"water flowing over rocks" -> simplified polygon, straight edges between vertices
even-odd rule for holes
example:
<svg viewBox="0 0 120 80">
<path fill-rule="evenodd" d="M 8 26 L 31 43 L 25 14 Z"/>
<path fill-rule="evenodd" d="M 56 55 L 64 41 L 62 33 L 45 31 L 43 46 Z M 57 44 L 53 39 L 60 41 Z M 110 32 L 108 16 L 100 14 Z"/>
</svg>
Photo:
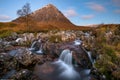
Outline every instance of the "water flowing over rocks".
<svg viewBox="0 0 120 80">
<path fill-rule="evenodd" d="M 93 66 L 93 62 L 92 64 L 91 58 L 95 58 L 96 60 L 96 55 L 94 55 L 95 52 L 91 54 L 88 54 L 85 46 L 84 44 L 88 41 L 84 41 L 84 39 L 88 38 L 91 36 L 87 34 L 85 34 L 82 32 L 78 32 L 74 33 L 69 31 L 62 31 L 54 34 L 51 32 L 47 34 L 41 33 L 36 33 L 36 35 L 33 34 L 33 33 L 15 34 L 14 33 L 15 37 L 13 36 L 5 39 L 0 39 L 0 78 L 3 79 L 15 79 L 19 80 L 23 79 L 34 80 L 80 80 L 78 79 L 87 80 L 97 80 L 98 77 L 99 79 L 101 74 L 96 75 L 96 73 L 98 73 L 97 69 L 94 67 Z M 66 56 L 68 58 L 63 58 L 65 59 L 64 60 L 60 60 L 60 57 L 62 53 L 64 50 L 68 50 L 68 52 L 72 53 L 68 56 L 67 54 L 69 53 L 65 53 L 64 57 Z M 66 62 L 64 61 L 68 61 L 70 57 L 71 54 L 71 57 L 70 62 L 72 66 L 70 69 L 70 65 L 66 64 Z M 77 34 L 75 33 L 79 33 L 79 35 L 75 35 Z M 71 74 L 71 78 L 66 76 L 70 76 Z M 77 75 L 72 75 L 73 73 Z M 60 77 L 63 76 L 64 74 L 64 77 Z M 55 35 L 55 37 L 52 36 Z M 75 38 L 78 37 L 79 36 L 79 38 Z"/>
</svg>

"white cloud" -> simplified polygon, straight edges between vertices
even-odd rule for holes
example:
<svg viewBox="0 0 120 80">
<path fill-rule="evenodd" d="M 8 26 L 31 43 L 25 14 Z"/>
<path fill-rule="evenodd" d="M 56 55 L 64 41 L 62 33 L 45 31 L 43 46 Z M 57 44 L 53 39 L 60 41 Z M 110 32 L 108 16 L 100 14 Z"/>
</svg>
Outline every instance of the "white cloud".
<svg viewBox="0 0 120 80">
<path fill-rule="evenodd" d="M 120 14 L 120 9 L 116 10 L 113 12 Z"/>
<path fill-rule="evenodd" d="M 4 15 L 0 15 L 0 19 L 1 21 L 10 20 L 11 19 L 10 16 Z"/>
<path fill-rule="evenodd" d="M 92 2 L 88 2 L 90 3 L 86 3 L 86 4 L 89 8 L 98 12 L 102 12 L 105 11 L 105 7 L 99 4 Z"/>
<path fill-rule="evenodd" d="M 69 9 L 63 12 L 66 17 L 74 17 L 78 15 L 76 11 L 73 9 Z"/>
<path fill-rule="evenodd" d="M 89 15 L 85 15 L 81 16 L 81 18 L 87 20 L 87 19 L 91 19 L 95 16 L 91 14 Z"/>
</svg>

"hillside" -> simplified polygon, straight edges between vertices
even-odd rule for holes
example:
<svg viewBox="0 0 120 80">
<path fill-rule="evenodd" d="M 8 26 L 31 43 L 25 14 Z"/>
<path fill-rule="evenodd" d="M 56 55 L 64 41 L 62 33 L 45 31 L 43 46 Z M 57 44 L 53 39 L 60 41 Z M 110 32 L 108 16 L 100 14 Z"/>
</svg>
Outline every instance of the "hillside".
<svg viewBox="0 0 120 80">
<path fill-rule="evenodd" d="M 32 23 L 33 24 L 34 22 L 34 25 L 31 25 L 32 28 L 35 27 L 33 28 L 42 30 L 49 29 L 60 29 L 58 30 L 67 29 L 71 29 L 72 27 L 72 29 L 76 27 L 76 26 L 69 21 L 56 7 L 51 4 L 49 4 L 47 5 L 42 8 L 35 11 L 30 14 L 31 18 L 32 16 L 32 21 L 28 23 L 31 24 Z M 24 23 L 23 17 L 20 17 L 16 19 L 11 22 L 20 23 Z"/>
</svg>

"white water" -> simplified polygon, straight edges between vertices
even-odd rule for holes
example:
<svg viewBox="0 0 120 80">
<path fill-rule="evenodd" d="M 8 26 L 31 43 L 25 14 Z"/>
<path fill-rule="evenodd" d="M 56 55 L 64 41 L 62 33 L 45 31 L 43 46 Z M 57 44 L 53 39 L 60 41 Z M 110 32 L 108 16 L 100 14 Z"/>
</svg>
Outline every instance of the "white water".
<svg viewBox="0 0 120 80">
<path fill-rule="evenodd" d="M 91 55 L 92 55 L 90 51 L 85 50 L 85 48 L 82 48 L 87 54 L 89 58 L 91 63 L 92 63 L 93 66 L 95 62 L 94 60 L 93 60 Z"/>
<path fill-rule="evenodd" d="M 91 56 L 91 52 L 89 51 L 87 51 L 88 56 L 92 64 L 93 64 L 93 60 Z"/>
<path fill-rule="evenodd" d="M 82 41 L 80 40 L 75 40 L 74 43 L 74 45 L 78 46 L 81 45 Z"/>
<path fill-rule="evenodd" d="M 61 60 L 65 63 L 70 66 L 72 66 L 72 52 L 70 50 L 66 49 L 65 51 L 64 49 L 59 58 L 59 60 Z"/>
<path fill-rule="evenodd" d="M 37 52 L 36 50 L 36 53 L 41 54 L 43 53 L 42 48 L 42 44 L 41 44 L 40 48 Z"/>
<path fill-rule="evenodd" d="M 58 61 L 55 62 L 55 64 L 59 65 L 59 69 L 62 71 L 60 75 L 60 77 L 66 77 L 71 79 L 74 78 L 78 77 L 79 79 L 80 75 L 79 77 L 79 73 L 77 73 L 74 69 L 74 68 L 72 64 L 72 53 L 69 49 L 65 49 L 65 51 L 64 49 L 60 56 Z"/>
<path fill-rule="evenodd" d="M 32 47 L 28 49 L 31 51 L 35 50 L 34 46 L 37 42 L 38 41 L 34 41 L 31 46 Z"/>
</svg>

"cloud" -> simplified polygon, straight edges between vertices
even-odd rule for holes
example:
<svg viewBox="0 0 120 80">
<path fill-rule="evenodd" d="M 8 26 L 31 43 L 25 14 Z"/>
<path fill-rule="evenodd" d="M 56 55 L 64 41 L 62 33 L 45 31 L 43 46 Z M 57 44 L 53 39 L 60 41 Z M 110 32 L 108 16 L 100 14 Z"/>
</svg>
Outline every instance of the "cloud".
<svg viewBox="0 0 120 80">
<path fill-rule="evenodd" d="M 90 3 L 86 3 L 86 4 L 89 8 L 98 12 L 102 12 L 105 11 L 105 7 L 102 6 L 102 5 L 92 2 L 88 2 Z"/>
<path fill-rule="evenodd" d="M 120 0 L 112 0 L 112 1 L 116 6 L 120 6 Z"/>
<path fill-rule="evenodd" d="M 76 11 L 73 9 L 69 9 L 63 12 L 66 17 L 74 17 L 78 15 Z"/>
<path fill-rule="evenodd" d="M 10 16 L 4 15 L 0 15 L 0 19 L 1 21 L 10 20 L 11 19 Z"/>
<path fill-rule="evenodd" d="M 118 14 L 120 14 L 120 9 L 116 10 L 114 12 Z"/>
<path fill-rule="evenodd" d="M 91 14 L 89 15 L 85 15 L 81 16 L 81 18 L 86 20 L 91 19 L 95 16 Z"/>
</svg>

